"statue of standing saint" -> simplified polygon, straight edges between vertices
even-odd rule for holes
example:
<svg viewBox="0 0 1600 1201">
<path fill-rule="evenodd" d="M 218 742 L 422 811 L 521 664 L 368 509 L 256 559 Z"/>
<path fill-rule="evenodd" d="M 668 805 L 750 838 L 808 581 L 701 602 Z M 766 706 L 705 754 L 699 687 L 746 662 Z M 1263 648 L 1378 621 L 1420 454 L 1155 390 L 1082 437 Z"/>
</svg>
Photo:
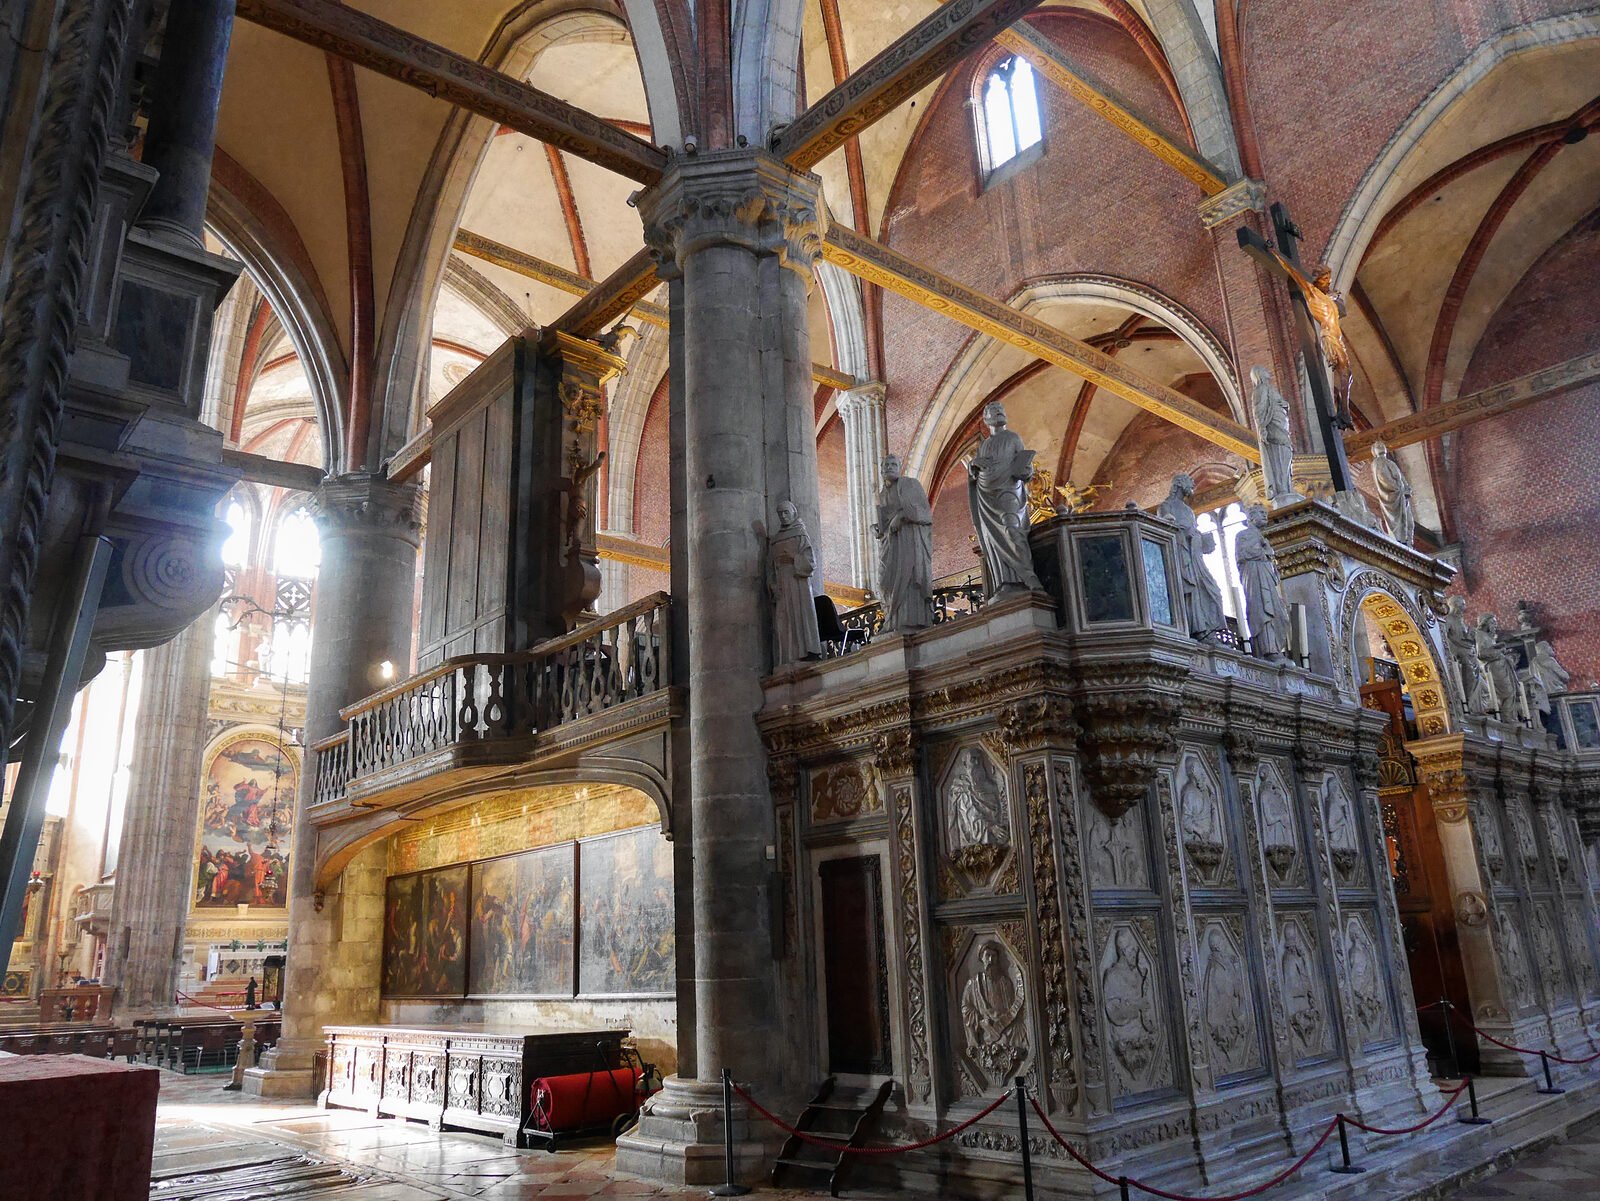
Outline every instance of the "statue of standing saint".
<svg viewBox="0 0 1600 1201">
<path fill-rule="evenodd" d="M 986 599 L 1005 591 L 1038 590 L 1043 588 L 1034 570 L 1028 538 L 1029 523 L 1026 510 L 1027 484 L 1033 473 L 1034 452 L 1024 448 L 1020 436 L 1007 428 L 1006 414 L 1000 402 L 990 402 L 984 409 L 983 420 L 990 433 L 973 456 L 965 461 L 969 476 L 969 504 L 984 565 Z"/>
<path fill-rule="evenodd" d="M 816 568 L 816 553 L 808 533 L 792 500 L 778 502 L 779 529 L 768 540 L 768 582 L 774 606 L 775 663 L 779 665 L 821 657 L 822 648 L 811 584 Z"/>
<path fill-rule="evenodd" d="M 1255 504 L 1247 512 L 1248 522 L 1237 534 L 1234 545 L 1236 562 L 1246 601 L 1246 620 L 1249 627 L 1253 654 L 1271 660 L 1282 660 L 1287 650 L 1290 626 L 1289 607 L 1283 595 L 1274 550 L 1263 533 L 1268 517 L 1265 506 Z"/>
<path fill-rule="evenodd" d="M 1257 422 L 1266 492 L 1271 505 L 1275 508 L 1290 504 L 1300 499 L 1292 483 L 1292 447 L 1288 401 L 1276 386 L 1267 367 L 1256 366 L 1250 372 L 1253 386 L 1252 403 Z"/>
<path fill-rule="evenodd" d="M 889 454 L 882 462 L 883 485 L 877 499 L 877 523 L 872 527 L 878 541 L 879 563 L 879 589 L 884 617 L 883 630 L 890 633 L 929 626 L 932 589 L 932 516 L 930 503 L 921 482 L 902 475 L 900 457 Z"/>
<path fill-rule="evenodd" d="M 1204 561 L 1204 556 L 1215 550 L 1214 534 L 1199 532 L 1196 515 L 1189 504 L 1196 488 L 1193 479 L 1185 473 L 1174 478 L 1169 496 L 1156 509 L 1156 514 L 1178 527 L 1177 563 L 1192 636 L 1204 640 L 1227 627 L 1219 588 Z"/>
<path fill-rule="evenodd" d="M 1413 543 L 1415 532 L 1415 520 L 1413 504 L 1413 492 L 1399 464 L 1390 454 L 1386 445 L 1380 440 L 1372 445 L 1372 476 L 1390 536 L 1396 541 L 1408 547 Z"/>
<path fill-rule="evenodd" d="M 1480 667 L 1476 654 L 1476 644 L 1472 630 L 1468 626 L 1464 614 L 1466 602 L 1462 596 L 1451 596 L 1447 602 L 1447 614 L 1444 624 L 1444 639 L 1455 674 L 1463 710 L 1470 712 L 1479 712 L 1478 695 L 1479 691 Z"/>
<path fill-rule="evenodd" d="M 1485 613 L 1478 619 L 1474 636 L 1476 656 L 1481 668 L 1488 695 L 1488 711 L 1502 722 L 1516 723 L 1522 714 L 1515 671 L 1505 650 L 1499 645 L 1497 620 L 1493 614 Z"/>
</svg>

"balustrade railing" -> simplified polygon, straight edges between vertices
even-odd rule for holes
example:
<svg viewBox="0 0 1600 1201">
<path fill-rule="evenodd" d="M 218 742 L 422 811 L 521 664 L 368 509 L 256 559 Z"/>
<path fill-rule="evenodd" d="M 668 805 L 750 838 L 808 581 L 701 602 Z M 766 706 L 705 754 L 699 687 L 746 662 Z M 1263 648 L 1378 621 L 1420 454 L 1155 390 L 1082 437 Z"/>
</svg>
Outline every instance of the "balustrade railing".
<svg viewBox="0 0 1600 1201">
<path fill-rule="evenodd" d="M 347 783 L 459 745 L 530 736 L 654 693 L 667 685 L 670 673 L 668 595 L 656 593 L 585 626 L 520 653 L 457 656 L 340 711 L 348 731 L 317 744 L 316 803 L 342 798 Z"/>
<path fill-rule="evenodd" d="M 970 580 L 959 585 L 934 588 L 931 597 L 931 620 L 936 626 L 981 611 L 984 603 L 984 592 L 982 583 Z M 840 654 L 869 644 L 880 631 L 884 620 L 881 604 L 877 602 L 848 611 L 840 617 L 841 626 L 852 636 L 834 650 Z"/>
</svg>

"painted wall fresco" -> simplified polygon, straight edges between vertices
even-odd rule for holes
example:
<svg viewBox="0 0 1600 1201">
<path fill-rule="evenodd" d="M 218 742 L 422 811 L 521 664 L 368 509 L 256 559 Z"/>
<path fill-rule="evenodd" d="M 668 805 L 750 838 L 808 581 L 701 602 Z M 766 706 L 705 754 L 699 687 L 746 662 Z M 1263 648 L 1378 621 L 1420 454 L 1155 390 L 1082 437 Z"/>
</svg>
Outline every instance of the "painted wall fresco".
<svg viewBox="0 0 1600 1201">
<path fill-rule="evenodd" d="M 674 971 L 673 874 L 671 845 L 653 826 L 581 842 L 581 906 L 579 926 L 579 980 L 583 995 L 661 994 L 672 990 Z"/>
<path fill-rule="evenodd" d="M 286 908 L 290 849 L 299 772 L 294 754 L 267 735 L 247 733 L 225 741 L 213 751 L 202 776 L 200 831 L 192 895 L 194 909 L 231 908 L 242 903 L 257 908 Z"/>
<path fill-rule="evenodd" d="M 385 996 L 416 998 L 461 997 L 466 989 L 468 954 L 467 907 L 469 868 L 461 866 L 388 879 L 385 909 L 382 990 Z"/>
<path fill-rule="evenodd" d="M 574 988 L 575 859 L 573 843 L 472 864 L 472 908 L 469 992 L 475 995 L 570 996 Z"/>
</svg>

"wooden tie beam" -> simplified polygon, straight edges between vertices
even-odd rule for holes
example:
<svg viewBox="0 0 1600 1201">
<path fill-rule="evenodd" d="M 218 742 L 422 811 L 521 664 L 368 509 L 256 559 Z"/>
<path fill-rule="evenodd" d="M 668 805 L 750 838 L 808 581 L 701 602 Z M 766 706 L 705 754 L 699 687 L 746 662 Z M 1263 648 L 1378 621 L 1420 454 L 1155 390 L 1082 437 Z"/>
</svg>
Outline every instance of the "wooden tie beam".
<svg viewBox="0 0 1600 1201">
<path fill-rule="evenodd" d="M 806 171 L 948 71 L 966 55 L 986 44 L 1040 4 L 1043 0 L 966 0 L 939 8 L 803 112 L 774 139 L 772 151 L 792 167 Z"/>
<path fill-rule="evenodd" d="M 269 457 L 236 449 L 224 448 L 221 455 L 222 466 L 240 470 L 244 481 L 292 490 L 313 492 L 324 482 L 325 474 L 322 469 L 293 462 L 276 460 Z"/>
<path fill-rule="evenodd" d="M 894 250 L 834 222 L 824 242 L 824 257 L 852 274 L 909 299 L 981 333 L 989 335 L 1054 364 L 1111 393 L 1251 462 L 1261 462 L 1256 437 L 1248 428 L 1155 381 L 1081 341 L 944 276 Z"/>
<path fill-rule="evenodd" d="M 668 162 L 665 152 L 587 112 L 501 72 L 333 0 L 237 0 L 237 16 L 408 85 L 636 181 L 649 185 L 660 178 Z"/>
<path fill-rule="evenodd" d="M 1493 418 L 1562 394 L 1574 388 L 1600 380 L 1600 351 L 1571 359 L 1547 368 L 1390 422 L 1364 432 L 1348 435 L 1345 440 L 1347 453 L 1351 460 L 1370 457 L 1373 443 L 1381 441 L 1392 449 L 1433 439 L 1483 420 Z"/>
<path fill-rule="evenodd" d="M 994 41 L 1025 59 L 1042 75 L 1198 186 L 1207 197 L 1227 189 L 1229 183 L 1220 170 L 1141 117 L 1128 101 L 1073 61 L 1051 40 L 1024 22 L 996 34 Z"/>
</svg>

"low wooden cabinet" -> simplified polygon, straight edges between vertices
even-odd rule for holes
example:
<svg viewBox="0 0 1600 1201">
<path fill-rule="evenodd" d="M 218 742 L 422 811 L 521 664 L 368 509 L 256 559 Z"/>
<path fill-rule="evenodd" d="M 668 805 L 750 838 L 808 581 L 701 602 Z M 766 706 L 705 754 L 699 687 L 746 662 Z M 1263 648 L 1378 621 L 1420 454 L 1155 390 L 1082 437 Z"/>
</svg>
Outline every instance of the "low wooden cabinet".
<svg viewBox="0 0 1600 1201">
<path fill-rule="evenodd" d="M 523 1146 L 522 1131 L 528 1123 L 531 1082 L 538 1077 L 614 1069 L 623 1066 L 622 1044 L 629 1030 L 601 1030 L 534 1033 L 422 1027 L 341 1026 L 325 1028 L 328 1059 L 327 1087 L 319 1099 L 323 1106 L 363 1109 L 374 1114 L 426 1121 L 431 1127 L 467 1129 L 501 1134 L 507 1145 Z"/>
</svg>

